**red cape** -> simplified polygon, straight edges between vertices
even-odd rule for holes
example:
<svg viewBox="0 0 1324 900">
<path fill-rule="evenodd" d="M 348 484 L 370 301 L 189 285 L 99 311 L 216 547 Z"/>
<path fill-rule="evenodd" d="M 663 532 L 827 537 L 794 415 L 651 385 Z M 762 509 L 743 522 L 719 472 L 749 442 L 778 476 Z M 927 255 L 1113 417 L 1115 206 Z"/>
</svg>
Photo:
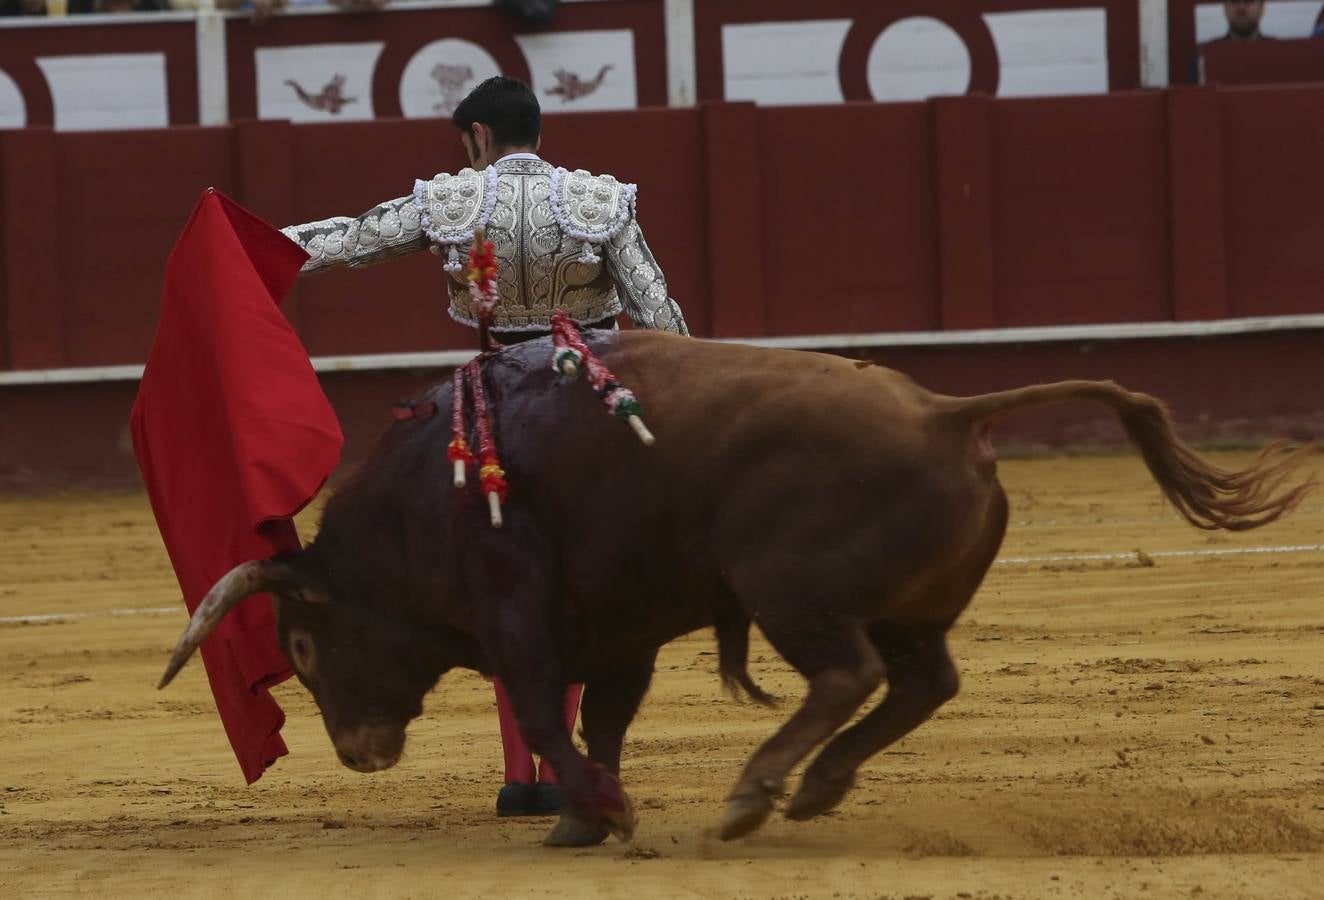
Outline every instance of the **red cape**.
<svg viewBox="0 0 1324 900">
<path fill-rule="evenodd" d="M 292 286 L 307 255 L 294 242 L 220 193 L 208 189 L 199 200 L 167 263 L 161 317 L 131 417 L 133 444 L 157 522 L 190 613 L 219 578 L 237 564 L 300 547 L 291 517 L 311 500 L 337 464 L 344 438 L 302 345 L 277 305 Z M 278 647 L 269 597 L 257 595 L 242 602 L 222 621 L 200 650 L 226 733 L 249 784 L 288 749 L 279 734 L 285 716 L 267 690 L 292 674 Z"/>
</svg>

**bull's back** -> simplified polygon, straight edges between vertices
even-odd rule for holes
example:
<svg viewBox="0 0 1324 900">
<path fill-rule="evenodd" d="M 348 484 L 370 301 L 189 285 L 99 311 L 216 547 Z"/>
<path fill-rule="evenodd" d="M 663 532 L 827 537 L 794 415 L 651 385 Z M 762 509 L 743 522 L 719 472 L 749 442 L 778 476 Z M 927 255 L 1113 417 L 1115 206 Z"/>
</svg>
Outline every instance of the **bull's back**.
<svg viewBox="0 0 1324 900">
<path fill-rule="evenodd" d="M 644 478 L 713 489 L 728 484 L 749 468 L 790 461 L 802 463 L 798 483 L 826 486 L 836 480 L 869 479 L 881 469 L 922 468 L 949 436 L 935 419 L 935 397 L 895 371 L 829 355 L 705 341 L 652 331 L 590 334 L 590 345 L 623 385 L 635 393 L 658 443 L 646 449 L 623 423 L 614 420 L 583 379 L 570 380 L 551 371 L 551 342 L 537 340 L 503 352 L 489 378 L 495 384 L 501 429 L 525 452 L 535 450 L 546 460 L 528 459 L 529 464 L 589 470 L 624 467 Z"/>
<path fill-rule="evenodd" d="M 614 422 L 587 385 L 563 380 L 550 370 L 550 345 L 533 342 L 505 361 L 509 377 L 501 377 L 500 417 L 512 487 L 540 520 L 552 523 L 570 584 L 601 595 L 634 598 L 622 614 L 669 621 L 673 629 L 724 595 L 793 584 L 822 591 L 844 581 L 838 577 L 824 585 L 824 572 L 854 572 L 866 580 L 900 582 L 957 538 L 981 489 L 981 477 L 968 466 L 966 440 L 937 414 L 934 397 L 897 372 L 828 355 L 723 344 L 649 332 L 591 336 L 590 345 L 640 401 L 658 444 L 645 448 L 623 423 Z"/>
<path fill-rule="evenodd" d="M 693 386 L 693 398 L 712 397 L 708 410 L 695 408 L 696 400 L 674 399 L 686 409 L 671 409 L 686 447 L 695 446 L 705 428 L 716 462 L 709 484 L 722 497 L 709 519 L 709 535 L 729 582 L 741 593 L 791 590 L 807 597 L 833 592 L 860 598 L 861 611 L 880 600 L 882 586 L 903 594 L 913 579 L 978 538 L 980 509 L 988 499 L 991 473 L 971 463 L 969 434 L 942 414 L 941 402 L 902 373 L 830 355 L 729 345 L 700 345 L 676 357 L 686 372 L 702 371 L 702 359 L 713 359 L 714 376 Z M 651 343 L 670 349 L 670 343 L 650 342 L 641 344 L 641 363 L 654 354 Z M 667 423 L 660 419 L 657 424 L 660 442 Z"/>
</svg>

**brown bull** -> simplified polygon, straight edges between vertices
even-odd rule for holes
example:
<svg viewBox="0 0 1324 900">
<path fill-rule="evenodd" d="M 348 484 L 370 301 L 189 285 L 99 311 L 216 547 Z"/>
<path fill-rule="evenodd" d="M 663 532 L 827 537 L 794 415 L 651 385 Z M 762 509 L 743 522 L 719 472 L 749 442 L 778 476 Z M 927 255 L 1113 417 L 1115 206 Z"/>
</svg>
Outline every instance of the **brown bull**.
<svg viewBox="0 0 1324 900">
<path fill-rule="evenodd" d="M 451 488 L 448 415 L 393 424 L 373 456 L 327 504 L 317 538 L 298 555 L 239 565 L 210 592 L 179 643 L 162 683 L 168 682 L 226 610 L 256 591 L 274 593 L 282 647 L 317 702 L 341 762 L 363 772 L 390 767 L 401 756 L 406 727 L 444 671 L 458 666 L 496 675 L 505 682 L 527 742 L 556 767 L 569 805 L 546 842 L 578 846 L 632 833 L 634 815 L 618 781 L 623 736 L 647 689 L 659 646 L 689 631 L 715 626 L 723 678 L 766 700 L 745 672 L 750 620 L 809 684 L 802 706 L 750 759 L 729 797 L 720 836 L 738 838 L 763 824 L 791 769 L 825 740 L 785 813 L 803 820 L 833 809 L 851 788 L 859 765 L 918 726 L 958 691 L 958 677 L 944 640 L 996 557 L 1008 512 L 988 434 L 993 419 L 1018 409 L 1080 399 L 1103 403 L 1115 412 L 1169 501 L 1196 527 L 1241 530 L 1272 522 L 1293 508 L 1314 483 L 1280 489 L 1308 450 L 1269 455 L 1244 472 L 1221 472 L 1180 442 L 1161 403 L 1108 382 L 1064 382 L 963 399 L 931 394 L 900 373 L 832 356 L 711 343 L 653 332 L 594 333 L 589 344 L 640 398 L 659 441 L 650 449 L 610 418 L 589 389 L 552 373 L 546 339 L 506 350 L 485 366 L 501 452 L 512 488 L 502 530 L 492 528 L 479 492 Z M 588 758 L 576 751 L 562 718 L 562 691 L 574 681 L 586 684 L 582 716 Z M 885 678 L 889 687 L 883 700 L 850 728 L 840 730 Z M 451 408 L 448 383 L 429 393 L 440 409 Z"/>
</svg>

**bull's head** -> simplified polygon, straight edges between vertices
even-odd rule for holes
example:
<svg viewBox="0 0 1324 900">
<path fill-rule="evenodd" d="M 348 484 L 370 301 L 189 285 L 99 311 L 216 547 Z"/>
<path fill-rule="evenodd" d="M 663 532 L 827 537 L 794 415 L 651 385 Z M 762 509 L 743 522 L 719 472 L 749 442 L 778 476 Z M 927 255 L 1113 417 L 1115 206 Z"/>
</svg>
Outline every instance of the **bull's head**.
<svg viewBox="0 0 1324 900">
<path fill-rule="evenodd" d="M 286 558 L 242 563 L 223 576 L 200 603 L 176 647 L 158 687 L 165 687 L 230 609 L 252 594 L 269 593 L 273 596 L 280 646 L 301 683 L 313 694 L 340 761 L 356 771 L 369 772 L 388 768 L 400 760 L 408 722 L 422 712 L 422 698 L 435 684 L 449 662 L 441 659 L 444 639 L 418 624 L 382 614 L 362 605 L 337 600 L 310 570 L 307 559 L 297 555 Z"/>
</svg>

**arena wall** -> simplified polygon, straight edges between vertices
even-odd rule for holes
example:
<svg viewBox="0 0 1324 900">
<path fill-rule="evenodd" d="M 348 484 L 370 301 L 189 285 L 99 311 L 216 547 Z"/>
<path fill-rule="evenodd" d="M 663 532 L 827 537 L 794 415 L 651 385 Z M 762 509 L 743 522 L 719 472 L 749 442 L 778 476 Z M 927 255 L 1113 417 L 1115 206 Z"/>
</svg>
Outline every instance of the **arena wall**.
<svg viewBox="0 0 1324 900">
<path fill-rule="evenodd" d="M 543 142 L 547 157 L 640 183 L 640 220 L 696 335 L 726 338 L 779 338 L 850 335 L 878 335 L 848 350 L 913 371 L 936 389 L 971 392 L 1024 380 L 1105 374 L 1170 397 L 1183 420 L 1235 421 L 1244 432 L 1311 427 L 1324 405 L 1314 315 L 1324 314 L 1324 183 L 1318 177 L 1324 133 L 1301 125 L 1324 119 L 1324 85 L 1263 88 L 1194 87 L 1069 98 L 952 97 L 913 103 L 778 108 L 731 103 L 549 117 Z M 141 365 L 154 333 L 163 264 L 201 189 L 212 184 L 276 225 L 362 211 L 412 188 L 412 178 L 462 166 L 456 136 L 436 122 L 400 119 L 329 125 L 247 121 L 221 127 L 82 133 L 36 128 L 0 133 L 0 208 L 5 272 L 0 288 L 0 478 L 133 475 L 123 431 L 133 393 L 132 370 L 106 374 L 104 367 Z M 440 273 L 429 255 L 303 281 L 283 307 L 313 357 L 470 349 L 474 336 L 445 317 Z M 1301 327 L 1239 337 L 958 343 L 889 350 L 889 335 L 1033 326 L 1182 322 L 1276 316 L 1300 316 Z M 445 368 L 327 376 L 332 396 L 358 397 L 359 384 L 380 386 L 362 421 L 346 419 L 351 454 L 379 425 L 396 390 Z M 42 385 L 44 370 L 76 370 L 57 385 Z"/>
<path fill-rule="evenodd" d="M 1324 330 L 1315 328 L 1211 337 L 1101 340 L 1082 339 L 1042 342 L 876 347 L 826 348 L 905 371 L 922 384 L 940 392 L 965 395 L 1066 378 L 1109 378 L 1163 398 L 1172 406 L 1182 435 L 1202 446 L 1242 446 L 1279 438 L 1311 440 L 1324 434 Z M 76 486 L 131 486 L 139 482 L 127 425 L 137 387 L 134 379 L 63 382 L 0 386 L 0 489 L 41 489 Z M 362 459 L 391 421 L 390 404 L 450 375 L 448 366 L 320 372 L 320 381 L 340 419 L 346 440 L 343 459 L 348 465 Z M 1087 452 L 1125 447 L 1125 437 L 1103 408 L 1073 406 L 1022 414 L 999 425 L 995 444 L 1004 455 L 1046 452 Z"/>
<path fill-rule="evenodd" d="M 1166 0 L 911 0 L 905 3 L 839 0 L 565 0 L 548 26 L 526 23 L 487 0 L 410 0 L 366 17 L 331 6 L 300 5 L 259 24 L 245 11 L 168 12 L 145 16 L 12 17 L 0 19 L 0 128 L 48 125 L 67 130 L 221 124 L 246 118 L 323 122 L 446 115 L 472 86 L 497 71 L 523 78 L 544 100 L 549 112 L 691 105 L 697 100 L 755 100 L 763 104 L 828 104 L 848 100 L 898 101 L 969 92 L 1005 95 L 1089 94 L 1167 84 Z M 1188 40 L 1194 18 L 1175 37 Z"/>
</svg>

